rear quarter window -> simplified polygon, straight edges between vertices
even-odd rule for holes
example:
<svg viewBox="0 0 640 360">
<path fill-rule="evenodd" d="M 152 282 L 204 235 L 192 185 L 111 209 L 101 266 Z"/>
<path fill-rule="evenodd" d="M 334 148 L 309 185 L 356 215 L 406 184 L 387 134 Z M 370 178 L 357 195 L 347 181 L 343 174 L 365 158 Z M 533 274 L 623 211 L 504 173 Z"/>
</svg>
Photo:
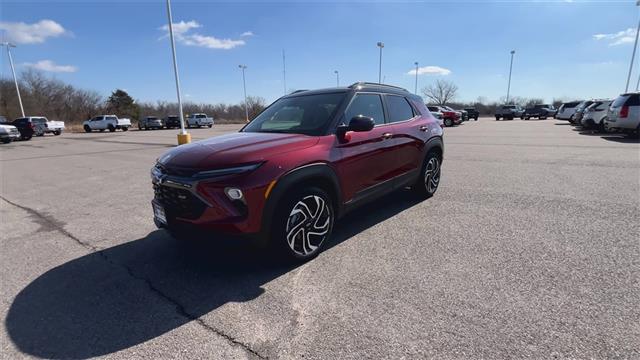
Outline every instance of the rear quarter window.
<svg viewBox="0 0 640 360">
<path fill-rule="evenodd" d="M 621 107 L 627 104 L 627 100 L 629 100 L 631 96 L 629 95 L 622 95 L 615 99 L 611 106 L 615 108 Z"/>
</svg>

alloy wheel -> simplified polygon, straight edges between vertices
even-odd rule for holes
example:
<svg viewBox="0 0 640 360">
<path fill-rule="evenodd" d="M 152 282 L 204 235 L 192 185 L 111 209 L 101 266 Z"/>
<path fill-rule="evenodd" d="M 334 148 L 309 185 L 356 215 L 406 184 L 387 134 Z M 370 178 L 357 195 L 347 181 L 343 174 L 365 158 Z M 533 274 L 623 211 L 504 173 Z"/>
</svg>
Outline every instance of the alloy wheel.
<svg viewBox="0 0 640 360">
<path fill-rule="evenodd" d="M 428 193 L 431 194 L 435 193 L 439 184 L 440 176 L 440 165 L 438 159 L 435 157 L 431 157 L 428 162 L 425 169 L 424 180 L 425 186 Z"/>
<path fill-rule="evenodd" d="M 333 224 L 333 213 L 331 208 L 325 199 L 317 195 L 309 195 L 296 203 L 289 215 L 285 229 L 287 242 L 291 250 L 296 254 L 303 257 L 307 257 L 316 252 L 328 236 Z"/>
</svg>

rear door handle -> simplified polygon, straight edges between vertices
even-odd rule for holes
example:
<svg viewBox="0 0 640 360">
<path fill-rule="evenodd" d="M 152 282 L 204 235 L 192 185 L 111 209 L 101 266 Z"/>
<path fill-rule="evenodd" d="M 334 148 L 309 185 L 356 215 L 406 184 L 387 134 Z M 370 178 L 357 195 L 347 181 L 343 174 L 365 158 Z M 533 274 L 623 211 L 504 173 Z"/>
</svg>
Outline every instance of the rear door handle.
<svg viewBox="0 0 640 360">
<path fill-rule="evenodd" d="M 424 125 L 426 126 L 420 126 L 419 129 L 421 131 L 427 131 L 429 129 L 428 126 Z"/>
<path fill-rule="evenodd" d="M 391 133 L 384 133 L 383 135 L 382 133 L 382 138 L 384 139 L 388 139 L 392 137 L 394 135 Z"/>
</svg>

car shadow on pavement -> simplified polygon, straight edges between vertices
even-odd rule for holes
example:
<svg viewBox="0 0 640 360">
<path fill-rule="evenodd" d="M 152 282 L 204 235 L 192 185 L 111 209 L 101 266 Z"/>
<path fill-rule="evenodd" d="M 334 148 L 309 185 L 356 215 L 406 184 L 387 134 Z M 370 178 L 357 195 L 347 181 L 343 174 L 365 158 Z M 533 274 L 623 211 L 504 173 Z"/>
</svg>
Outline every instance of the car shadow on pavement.
<svg viewBox="0 0 640 360">
<path fill-rule="evenodd" d="M 109 354 L 146 342 L 193 321 L 227 303 L 251 301 L 264 293 L 263 285 L 301 265 L 284 264 L 271 259 L 264 251 L 244 243 L 231 243 L 221 238 L 206 244 L 185 243 L 173 239 L 164 230 L 156 230 L 142 238 L 86 255 L 51 269 L 34 280 L 16 296 L 9 310 L 5 323 L 10 338 L 21 351 L 30 355 L 46 358 L 85 358 Z M 347 240 L 357 234 L 419 203 L 407 190 L 390 194 L 366 207 L 366 211 L 356 210 L 337 223 L 334 234 L 324 251 Z M 216 329 L 216 324 L 207 324 Z"/>
<path fill-rule="evenodd" d="M 602 139 L 609 141 L 621 143 L 640 143 L 640 138 L 636 137 L 628 136 L 629 135 L 625 136 L 602 136 Z"/>
</svg>

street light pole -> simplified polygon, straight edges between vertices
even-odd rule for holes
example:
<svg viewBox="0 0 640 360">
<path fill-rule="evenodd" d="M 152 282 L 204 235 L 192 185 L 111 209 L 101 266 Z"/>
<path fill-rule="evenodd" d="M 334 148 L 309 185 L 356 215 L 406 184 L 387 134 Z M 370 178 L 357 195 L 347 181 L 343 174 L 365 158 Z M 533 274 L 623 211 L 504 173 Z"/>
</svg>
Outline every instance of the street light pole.
<svg viewBox="0 0 640 360">
<path fill-rule="evenodd" d="M 339 74 L 338 70 L 334 70 L 334 72 L 336 75 L 336 79 L 337 87 L 341 86 L 338 84 L 340 83 L 339 80 Z"/>
<path fill-rule="evenodd" d="M 6 46 L 12 72 L 16 89 L 19 104 L 21 112 L 23 119 L 25 115 L 18 84 L 14 66 L 12 57 L 10 49 L 11 47 L 15 47 L 17 46 L 13 44 L 8 42 L 5 42 L 0 45 L 5 46 Z"/>
<path fill-rule="evenodd" d="M 381 72 L 382 54 L 382 50 L 384 47 L 384 43 L 382 42 L 378 42 L 377 45 L 379 48 L 379 76 L 378 83 L 382 83 L 381 81 L 382 75 L 381 77 Z"/>
<path fill-rule="evenodd" d="M 284 95 L 288 94 L 287 93 L 286 76 L 286 68 L 285 55 L 285 51 L 283 48 L 282 52 L 283 70 L 283 81 Z"/>
<path fill-rule="evenodd" d="M 173 26 L 171 9 L 170 0 L 166 1 L 167 6 L 167 10 L 169 25 L 170 40 L 171 44 L 173 63 L 175 79 L 177 96 L 178 101 L 180 122 L 181 130 L 177 136 L 179 145 L 186 144 L 191 142 L 191 136 L 187 133 L 185 129 L 183 109 L 181 95 L 179 76 L 178 70 L 174 36 L 173 31 Z"/>
<path fill-rule="evenodd" d="M 245 71 L 245 69 L 248 67 L 245 65 L 239 65 L 239 67 L 242 71 L 243 83 L 244 96 L 245 110 L 245 114 L 247 124 L 249 122 L 248 111 L 248 107 L 246 91 Z"/>
<path fill-rule="evenodd" d="M 625 93 L 628 92 L 629 85 L 632 73 L 633 65 L 635 57 L 638 41 L 638 40 L 640 33 L 640 20 L 637 27 L 637 28 L 635 40 L 631 59 L 630 64 L 628 76 L 625 89 Z M 640 6 L 640 0 L 638 0 L 636 4 L 638 6 Z"/>
<path fill-rule="evenodd" d="M 414 94 L 417 94 L 418 82 L 418 72 L 419 66 L 418 68 L 419 63 L 417 62 L 414 63 L 416 67 L 415 72 L 415 85 Z"/>
<path fill-rule="evenodd" d="M 509 73 L 508 86 L 506 100 L 507 105 L 509 102 L 510 91 L 511 79 L 512 74 L 513 60 L 515 52 L 515 50 L 513 50 L 509 53 L 511 54 L 510 69 Z"/>
</svg>

